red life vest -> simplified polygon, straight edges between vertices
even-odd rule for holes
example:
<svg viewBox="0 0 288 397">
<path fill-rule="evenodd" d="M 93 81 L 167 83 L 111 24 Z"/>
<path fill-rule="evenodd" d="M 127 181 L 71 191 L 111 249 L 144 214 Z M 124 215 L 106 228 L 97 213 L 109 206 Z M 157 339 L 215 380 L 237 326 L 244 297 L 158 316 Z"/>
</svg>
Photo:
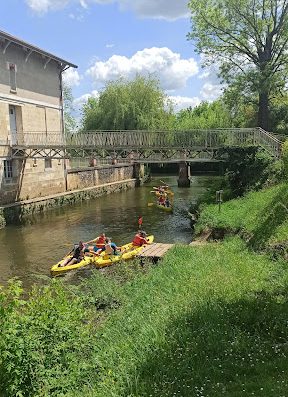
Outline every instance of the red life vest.
<svg viewBox="0 0 288 397">
<path fill-rule="evenodd" d="M 103 248 L 103 247 L 105 243 L 106 237 L 100 236 L 97 238 L 96 245 L 96 247 L 99 248 Z"/>
<path fill-rule="evenodd" d="M 142 246 L 143 244 L 143 238 L 138 234 L 136 234 L 132 242 L 132 244 L 138 246 Z"/>
</svg>

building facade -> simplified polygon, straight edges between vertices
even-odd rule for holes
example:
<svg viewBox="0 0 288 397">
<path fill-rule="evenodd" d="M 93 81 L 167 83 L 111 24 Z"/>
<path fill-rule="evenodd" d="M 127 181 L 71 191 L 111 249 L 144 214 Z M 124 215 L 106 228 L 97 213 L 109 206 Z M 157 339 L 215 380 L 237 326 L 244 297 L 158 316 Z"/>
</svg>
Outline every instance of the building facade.
<svg viewBox="0 0 288 397">
<path fill-rule="evenodd" d="M 27 156 L 27 152 L 18 150 L 16 156 L 14 149 L 29 144 L 29 139 L 35 143 L 35 138 L 39 137 L 39 147 L 47 138 L 59 143 L 63 139 L 64 129 L 62 94 L 62 73 L 69 67 L 77 67 L 77 66 L 8 34 L 0 30 L 0 185 L 0 204 L 7 204 L 27 199 L 59 193 L 65 191 L 65 165 L 63 159 L 52 158 L 49 153 L 42 155 Z"/>
</svg>

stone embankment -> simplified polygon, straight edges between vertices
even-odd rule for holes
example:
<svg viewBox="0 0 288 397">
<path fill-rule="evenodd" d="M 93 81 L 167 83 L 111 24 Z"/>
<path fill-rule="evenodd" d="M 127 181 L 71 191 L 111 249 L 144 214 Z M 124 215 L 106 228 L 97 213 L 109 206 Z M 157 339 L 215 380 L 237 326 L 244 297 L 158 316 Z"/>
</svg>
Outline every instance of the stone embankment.
<svg viewBox="0 0 288 397">
<path fill-rule="evenodd" d="M 0 227 L 3 227 L 7 224 L 19 223 L 26 216 L 45 211 L 49 209 L 60 207 L 89 199 L 97 198 L 106 194 L 117 192 L 131 188 L 135 188 L 137 185 L 137 179 L 129 179 L 116 182 L 114 182 L 82 189 L 75 190 L 63 193 L 26 200 L 20 201 L 12 204 L 8 204 L 0 207 Z"/>
</svg>

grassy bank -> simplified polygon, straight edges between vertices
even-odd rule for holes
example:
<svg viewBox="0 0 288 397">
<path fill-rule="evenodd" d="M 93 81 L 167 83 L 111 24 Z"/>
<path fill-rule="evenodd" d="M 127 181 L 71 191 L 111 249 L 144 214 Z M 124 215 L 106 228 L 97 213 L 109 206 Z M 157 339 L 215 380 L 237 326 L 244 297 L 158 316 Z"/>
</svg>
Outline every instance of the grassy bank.
<svg viewBox="0 0 288 397">
<path fill-rule="evenodd" d="M 217 205 L 210 205 L 203 208 L 198 222 L 196 228 L 196 233 L 200 233 L 207 229 L 224 229 L 233 233 L 241 232 L 246 237 L 252 247 L 256 249 L 263 249 L 276 244 L 286 243 L 288 240 L 288 184 L 282 184 L 257 192 L 251 192 L 242 198 L 229 201 L 222 204 L 220 213 Z"/>
<path fill-rule="evenodd" d="M 26 305 L 16 303 L 7 311 L 2 312 L 2 330 L 4 325 L 7 337 L 0 336 L 1 357 L 0 368 L 3 396 L 21 395 L 26 396 L 50 396 L 137 397 L 152 396 L 213 397 L 225 395 L 231 397 L 246 396 L 287 396 L 287 317 L 288 305 L 286 300 L 288 286 L 287 273 L 284 262 L 271 262 L 267 256 L 254 253 L 248 250 L 241 239 L 234 237 L 220 244 L 211 244 L 202 247 L 176 246 L 165 258 L 159 266 L 145 269 L 123 265 L 113 274 L 96 272 L 79 288 L 68 289 L 56 283 L 52 292 L 50 287 L 40 294 L 35 292 Z M 2 299 L 2 306 L 7 307 L 8 302 Z"/>
</svg>

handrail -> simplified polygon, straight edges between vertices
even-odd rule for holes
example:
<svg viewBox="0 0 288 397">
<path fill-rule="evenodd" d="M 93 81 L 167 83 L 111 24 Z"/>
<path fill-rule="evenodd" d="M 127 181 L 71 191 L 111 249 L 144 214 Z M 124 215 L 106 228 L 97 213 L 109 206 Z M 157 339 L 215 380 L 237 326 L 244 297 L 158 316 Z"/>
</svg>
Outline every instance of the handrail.
<svg viewBox="0 0 288 397">
<path fill-rule="evenodd" d="M 272 134 L 260 128 L 224 128 L 205 130 L 201 129 L 181 131 L 142 131 L 137 130 L 103 131 L 92 131 L 63 135 L 62 131 L 50 132 L 33 132 L 11 133 L 10 145 L 13 147 L 28 148 L 55 148 L 59 147 L 64 149 L 75 148 L 101 148 L 109 150 L 116 149 L 131 149 L 135 150 L 140 149 L 146 150 L 175 149 L 179 150 L 183 149 L 216 149 L 229 146 L 260 146 L 278 159 L 281 155 L 281 141 Z"/>
</svg>

